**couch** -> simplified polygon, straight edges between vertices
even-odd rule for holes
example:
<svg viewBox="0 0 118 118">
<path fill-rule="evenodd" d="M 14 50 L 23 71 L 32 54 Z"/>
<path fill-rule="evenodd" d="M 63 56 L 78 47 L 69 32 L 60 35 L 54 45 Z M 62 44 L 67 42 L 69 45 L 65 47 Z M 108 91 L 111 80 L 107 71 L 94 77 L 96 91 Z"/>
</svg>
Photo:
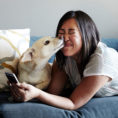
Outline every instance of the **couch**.
<svg viewBox="0 0 118 118">
<path fill-rule="evenodd" d="M 52 106 L 47 105 L 37 101 L 38 100 L 34 100 L 36 99 L 26 102 L 21 103 L 17 103 L 9 102 L 8 99 L 9 95 L 10 97 L 10 93 L 6 92 L 2 93 L 0 93 L 0 118 L 66 118 L 66 117 L 69 118 L 118 118 L 118 96 L 106 97 L 101 98 L 97 98 L 93 97 L 89 102 L 82 107 L 74 111 L 69 111 L 61 109 L 56 108 Z M 102 42 L 106 43 L 108 46 L 114 48 L 118 51 L 118 39 L 102 39 Z M 40 37 L 32 36 L 31 39 L 30 46 L 31 46 L 33 42 L 39 38 Z M 54 58 L 54 56 L 48 61 L 52 62 Z M 48 108 L 51 107 L 51 109 Z M 57 116 L 58 113 L 58 117 Z"/>
</svg>

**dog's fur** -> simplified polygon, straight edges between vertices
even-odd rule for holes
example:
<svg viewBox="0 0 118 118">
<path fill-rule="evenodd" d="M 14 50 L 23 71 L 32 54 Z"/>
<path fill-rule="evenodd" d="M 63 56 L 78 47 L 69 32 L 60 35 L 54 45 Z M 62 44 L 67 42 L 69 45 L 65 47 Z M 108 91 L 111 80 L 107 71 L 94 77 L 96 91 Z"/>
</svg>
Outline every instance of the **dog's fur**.
<svg viewBox="0 0 118 118">
<path fill-rule="evenodd" d="M 28 49 L 21 57 L 18 64 L 18 78 L 20 82 L 25 82 L 33 85 L 38 88 L 43 89 L 44 89 L 48 86 L 51 79 L 51 66 L 48 62 L 48 61 L 51 57 L 54 54 L 60 49 L 63 47 L 63 40 L 61 39 L 48 37 L 44 37 L 39 40 L 36 41 L 31 48 Z"/>
<path fill-rule="evenodd" d="M 8 91 L 9 89 L 7 82 L 8 80 L 6 76 L 5 77 L 5 72 L 16 73 L 17 69 L 17 66 L 19 59 L 17 58 L 14 59 L 9 61 L 4 62 L 1 64 L 3 67 L 4 68 L 0 70 L 1 72 L 0 71 L 1 76 L 0 81 L 0 92 L 4 91 Z M 4 71 L 4 69 L 5 69 L 5 70 Z"/>
</svg>

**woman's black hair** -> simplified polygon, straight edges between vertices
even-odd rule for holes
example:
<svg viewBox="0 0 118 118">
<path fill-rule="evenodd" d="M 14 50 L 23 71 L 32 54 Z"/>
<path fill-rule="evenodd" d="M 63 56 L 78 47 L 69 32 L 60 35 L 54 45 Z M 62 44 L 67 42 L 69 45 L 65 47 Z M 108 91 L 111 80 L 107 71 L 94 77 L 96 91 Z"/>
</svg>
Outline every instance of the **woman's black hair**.
<svg viewBox="0 0 118 118">
<path fill-rule="evenodd" d="M 56 38 L 58 35 L 58 33 L 60 29 L 66 20 L 67 21 L 69 19 L 74 18 L 76 20 L 78 27 L 80 31 L 82 42 L 82 48 L 80 54 L 79 53 L 78 58 L 79 58 L 81 54 L 80 67 L 81 71 L 83 72 L 84 69 L 89 60 L 90 56 L 94 51 L 96 49 L 97 45 L 100 40 L 99 33 L 96 26 L 94 22 L 90 17 L 90 16 L 82 11 L 68 11 L 70 12 L 65 13 L 60 20 L 57 27 L 56 34 Z M 61 50 L 56 53 L 56 60 L 59 67 L 61 70 L 65 65 L 66 59 L 67 57 L 63 55 L 62 51 Z"/>
</svg>

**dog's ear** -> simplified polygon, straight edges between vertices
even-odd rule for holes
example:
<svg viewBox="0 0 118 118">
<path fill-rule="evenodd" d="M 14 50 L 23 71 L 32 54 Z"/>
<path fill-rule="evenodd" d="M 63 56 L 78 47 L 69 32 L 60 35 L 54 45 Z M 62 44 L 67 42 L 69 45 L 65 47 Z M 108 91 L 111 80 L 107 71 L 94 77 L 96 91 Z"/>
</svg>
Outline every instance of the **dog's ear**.
<svg viewBox="0 0 118 118">
<path fill-rule="evenodd" d="M 31 48 L 30 48 L 22 55 L 21 60 L 21 62 L 28 62 L 32 61 L 33 55 L 33 54 L 35 51 L 35 49 Z"/>
</svg>

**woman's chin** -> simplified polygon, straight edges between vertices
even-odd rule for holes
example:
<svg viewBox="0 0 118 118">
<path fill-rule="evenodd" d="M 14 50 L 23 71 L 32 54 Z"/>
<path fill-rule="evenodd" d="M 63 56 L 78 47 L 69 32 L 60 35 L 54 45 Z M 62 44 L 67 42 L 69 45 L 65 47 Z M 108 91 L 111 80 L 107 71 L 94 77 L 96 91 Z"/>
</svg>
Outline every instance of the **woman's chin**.
<svg viewBox="0 0 118 118">
<path fill-rule="evenodd" d="M 68 51 L 65 52 L 64 50 L 63 55 L 66 56 L 72 56 L 72 54 Z"/>
</svg>

